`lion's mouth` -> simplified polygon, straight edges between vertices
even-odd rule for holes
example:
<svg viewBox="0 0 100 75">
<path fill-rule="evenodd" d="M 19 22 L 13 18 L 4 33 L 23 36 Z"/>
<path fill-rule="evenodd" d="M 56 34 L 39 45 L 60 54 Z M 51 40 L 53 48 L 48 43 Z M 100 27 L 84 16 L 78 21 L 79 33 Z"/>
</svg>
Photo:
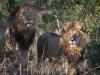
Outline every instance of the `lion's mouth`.
<svg viewBox="0 0 100 75">
<path fill-rule="evenodd" d="M 33 23 L 26 23 L 25 26 L 25 31 L 28 31 L 32 29 Z"/>
<path fill-rule="evenodd" d="M 32 23 L 28 23 L 26 24 L 27 28 L 33 27 L 32 26 L 33 24 Z"/>
<path fill-rule="evenodd" d="M 34 23 L 30 21 L 26 23 L 26 27 L 30 29 L 31 29 L 34 24 L 32 24 Z"/>
<path fill-rule="evenodd" d="M 27 28 L 31 28 L 33 25 L 33 21 L 31 19 L 30 21 L 24 22 Z"/>
<path fill-rule="evenodd" d="M 76 47 L 77 45 L 75 41 L 70 41 L 69 44 L 70 42 L 70 47 Z"/>
</svg>

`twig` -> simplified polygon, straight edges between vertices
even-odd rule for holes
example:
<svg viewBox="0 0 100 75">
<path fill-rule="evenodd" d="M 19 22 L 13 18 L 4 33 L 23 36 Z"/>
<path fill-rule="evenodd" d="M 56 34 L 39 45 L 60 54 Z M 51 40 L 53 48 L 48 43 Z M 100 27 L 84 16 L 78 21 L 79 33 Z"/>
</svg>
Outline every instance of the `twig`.
<svg viewBox="0 0 100 75">
<path fill-rule="evenodd" d="M 61 33 L 60 25 L 57 15 L 55 15 L 55 16 L 57 23 L 58 28 L 58 32 Z"/>
<path fill-rule="evenodd" d="M 98 66 L 84 73 L 83 75 L 85 75 L 92 71 L 97 69 L 100 68 L 100 66 Z"/>
</svg>

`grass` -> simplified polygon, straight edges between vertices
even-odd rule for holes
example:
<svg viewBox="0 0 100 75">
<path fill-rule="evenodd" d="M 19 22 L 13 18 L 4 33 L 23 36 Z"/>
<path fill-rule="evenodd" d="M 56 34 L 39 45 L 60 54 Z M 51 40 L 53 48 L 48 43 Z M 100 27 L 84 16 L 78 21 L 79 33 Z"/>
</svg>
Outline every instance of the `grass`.
<svg viewBox="0 0 100 75">
<path fill-rule="evenodd" d="M 76 71 L 72 64 L 68 64 L 68 61 L 64 59 L 66 58 L 61 58 L 61 61 L 58 62 L 52 61 L 51 64 L 47 58 L 45 61 L 43 61 L 39 64 L 34 63 L 34 61 L 29 61 L 27 65 L 27 68 L 26 68 L 22 70 L 20 67 L 22 65 L 16 64 L 17 63 L 11 61 L 7 58 L 5 58 L 1 64 L 0 62 L 0 75 L 75 75 Z M 100 73 L 100 66 L 94 67 L 94 68 L 90 66 L 94 66 L 90 64 L 91 62 L 87 60 L 86 60 L 80 64 L 79 65 L 80 70 L 82 70 L 82 71 L 81 75 L 99 75 Z"/>
</svg>

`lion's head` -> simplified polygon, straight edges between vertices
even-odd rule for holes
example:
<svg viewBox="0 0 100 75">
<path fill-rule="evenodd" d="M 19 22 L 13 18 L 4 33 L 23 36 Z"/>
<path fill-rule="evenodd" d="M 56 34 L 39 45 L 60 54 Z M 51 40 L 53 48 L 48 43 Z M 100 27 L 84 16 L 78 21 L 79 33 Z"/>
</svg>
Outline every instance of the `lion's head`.
<svg viewBox="0 0 100 75">
<path fill-rule="evenodd" d="M 10 27 L 17 30 L 17 31 L 22 32 L 23 32 L 23 33 L 31 30 L 35 30 L 36 29 L 37 21 L 37 14 L 36 10 L 31 6 L 33 5 L 22 3 L 18 5 L 17 6 L 11 13 L 10 16 L 10 23 L 11 23 Z M 12 27 L 12 25 L 13 25 L 13 26 Z"/>
<path fill-rule="evenodd" d="M 74 62 L 77 62 L 83 54 L 84 53 L 84 49 L 86 46 L 90 41 L 89 37 L 86 35 L 84 29 L 82 24 L 81 26 L 81 22 L 79 25 L 79 22 L 76 22 L 76 23 L 69 25 L 65 26 L 67 25 L 64 25 L 64 31 L 61 38 L 61 43 L 62 41 L 63 46 L 65 49 L 64 48 L 65 52 L 65 53 L 68 57 L 68 59 Z"/>
</svg>

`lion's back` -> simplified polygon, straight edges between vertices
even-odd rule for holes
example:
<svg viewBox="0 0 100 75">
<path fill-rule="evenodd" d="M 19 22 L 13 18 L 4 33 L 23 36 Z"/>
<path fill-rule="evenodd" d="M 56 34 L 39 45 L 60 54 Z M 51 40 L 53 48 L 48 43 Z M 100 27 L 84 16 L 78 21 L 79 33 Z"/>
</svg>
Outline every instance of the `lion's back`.
<svg viewBox="0 0 100 75">
<path fill-rule="evenodd" d="M 38 57 L 41 58 L 44 51 L 44 58 L 49 57 L 47 58 L 55 57 L 53 58 L 58 58 L 60 55 L 61 57 L 62 51 L 60 50 L 61 48 L 59 44 L 60 40 L 60 36 L 54 33 L 50 32 L 47 32 L 43 34 L 38 38 L 37 45 Z"/>
</svg>

